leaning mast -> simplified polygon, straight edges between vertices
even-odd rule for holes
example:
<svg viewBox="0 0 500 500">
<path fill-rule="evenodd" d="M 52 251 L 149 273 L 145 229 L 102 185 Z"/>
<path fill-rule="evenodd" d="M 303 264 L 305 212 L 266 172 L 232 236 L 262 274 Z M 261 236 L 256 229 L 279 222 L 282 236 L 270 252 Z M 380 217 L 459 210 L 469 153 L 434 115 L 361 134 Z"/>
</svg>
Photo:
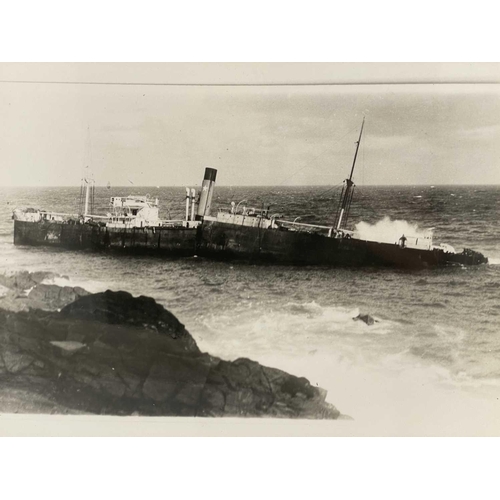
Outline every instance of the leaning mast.
<svg viewBox="0 0 500 500">
<path fill-rule="evenodd" d="M 348 214 L 352 200 L 355 185 L 352 180 L 353 175 L 361 139 L 365 120 L 365 116 L 363 118 L 362 124 L 358 141 L 356 141 L 356 148 L 352 166 L 349 178 L 344 181 L 345 185 L 342 190 L 339 209 L 335 229 L 338 230 L 345 228 Z"/>
</svg>

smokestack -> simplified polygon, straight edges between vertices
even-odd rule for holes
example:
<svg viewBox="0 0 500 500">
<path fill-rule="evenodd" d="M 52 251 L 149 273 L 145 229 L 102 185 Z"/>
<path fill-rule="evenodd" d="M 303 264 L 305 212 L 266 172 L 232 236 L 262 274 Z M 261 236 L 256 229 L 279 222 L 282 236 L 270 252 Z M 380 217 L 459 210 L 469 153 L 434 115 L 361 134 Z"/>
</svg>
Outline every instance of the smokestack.
<svg viewBox="0 0 500 500">
<path fill-rule="evenodd" d="M 205 216 L 210 214 L 211 203 L 212 199 L 214 185 L 216 180 L 217 170 L 209 167 L 206 167 L 203 181 L 202 186 L 196 219 L 201 220 Z"/>
<path fill-rule="evenodd" d="M 191 190 L 191 220 L 194 221 L 195 219 L 195 214 L 194 216 L 196 202 L 195 198 L 196 196 L 196 191 L 193 187 Z"/>
<path fill-rule="evenodd" d="M 185 220 L 188 221 L 189 219 L 190 200 L 190 188 L 186 187 L 186 213 Z"/>
</svg>

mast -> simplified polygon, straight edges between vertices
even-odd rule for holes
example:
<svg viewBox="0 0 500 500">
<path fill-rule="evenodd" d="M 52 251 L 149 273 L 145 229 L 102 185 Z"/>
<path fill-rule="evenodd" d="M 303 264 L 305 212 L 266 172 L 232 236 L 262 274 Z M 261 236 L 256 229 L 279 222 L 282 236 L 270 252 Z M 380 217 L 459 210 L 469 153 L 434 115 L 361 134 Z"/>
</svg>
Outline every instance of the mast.
<svg viewBox="0 0 500 500">
<path fill-rule="evenodd" d="M 340 205 L 337 219 L 336 224 L 336 229 L 339 230 L 345 227 L 347 222 L 347 218 L 352 199 L 355 186 L 352 179 L 357 157 L 361 139 L 365 121 L 365 117 L 363 117 L 359 138 L 356 142 L 356 148 L 352 166 L 349 178 L 345 180 L 345 186 L 344 186 L 341 194 Z"/>
<path fill-rule="evenodd" d="M 82 179 L 83 187 L 85 191 L 85 196 L 83 205 L 83 215 L 87 216 L 91 215 L 94 210 L 95 185 L 95 181 L 91 175 L 87 176 Z"/>
<path fill-rule="evenodd" d="M 89 206 L 89 190 L 90 184 L 88 179 L 86 178 L 84 179 L 85 185 L 85 199 L 84 212 L 84 216 L 87 216 L 89 212 L 88 210 Z"/>
<path fill-rule="evenodd" d="M 87 164 L 84 168 L 84 172 L 82 180 L 82 186 L 80 196 L 80 210 L 83 211 L 83 216 L 85 217 L 91 214 L 94 208 L 94 194 L 95 196 L 93 173 L 90 171 L 89 166 L 92 160 L 91 155 L 91 146 L 90 129 L 88 125 L 87 130 L 86 148 Z"/>
</svg>

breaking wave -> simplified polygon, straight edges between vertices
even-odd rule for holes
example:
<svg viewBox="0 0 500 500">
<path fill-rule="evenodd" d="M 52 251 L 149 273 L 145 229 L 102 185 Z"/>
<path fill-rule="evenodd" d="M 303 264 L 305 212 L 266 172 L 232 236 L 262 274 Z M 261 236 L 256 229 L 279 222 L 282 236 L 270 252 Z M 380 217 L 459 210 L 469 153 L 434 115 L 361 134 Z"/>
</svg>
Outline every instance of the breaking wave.
<svg viewBox="0 0 500 500">
<path fill-rule="evenodd" d="M 71 278 L 66 276 L 56 276 L 56 277 L 43 280 L 43 283 L 48 284 L 53 284 L 57 285 L 61 287 L 79 287 L 83 288 L 89 292 L 93 293 L 97 293 L 105 291 L 109 286 L 105 283 L 82 278 L 82 279 Z"/>
<path fill-rule="evenodd" d="M 258 359 L 270 351 L 270 345 L 273 351 L 300 356 L 307 352 L 330 352 L 333 346 L 343 346 L 354 355 L 358 355 L 356 348 L 357 339 L 364 337 L 373 339 L 385 337 L 393 331 L 397 323 L 374 316 L 374 324 L 369 325 L 362 321 L 353 320 L 360 314 L 360 309 L 333 305 L 324 306 L 314 302 L 291 302 L 284 304 L 281 308 L 269 307 L 265 304 L 254 303 L 246 308 L 240 308 L 236 311 L 217 311 L 205 315 L 189 325 L 189 330 L 195 337 L 201 349 L 210 349 L 216 355 L 229 359 L 241 356 L 242 346 L 254 359 Z"/>
<path fill-rule="evenodd" d="M 355 237 L 364 240 L 381 242 L 386 243 L 397 243 L 403 234 L 408 240 L 408 244 L 419 239 L 422 240 L 432 238 L 432 229 L 420 229 L 417 224 L 413 224 L 403 220 L 392 220 L 388 217 L 384 217 L 383 219 L 374 224 L 368 223 L 363 221 L 355 225 Z"/>
</svg>

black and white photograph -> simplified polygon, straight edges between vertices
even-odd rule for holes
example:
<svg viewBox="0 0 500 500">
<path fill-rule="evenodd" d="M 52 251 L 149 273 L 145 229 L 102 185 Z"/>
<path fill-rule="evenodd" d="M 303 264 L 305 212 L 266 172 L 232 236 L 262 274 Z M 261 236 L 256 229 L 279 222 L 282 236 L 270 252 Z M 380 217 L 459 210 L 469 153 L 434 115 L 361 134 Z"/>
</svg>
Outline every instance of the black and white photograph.
<svg viewBox="0 0 500 500">
<path fill-rule="evenodd" d="M 3 419 L 32 415 L 65 421 L 114 417 L 117 422 L 163 422 L 167 426 L 185 422 L 203 433 L 220 424 L 220 435 L 281 434 L 332 436 L 498 436 L 500 429 L 500 167 L 500 84 L 492 82 L 384 82 L 376 67 L 363 67 L 372 78 L 335 80 L 334 66 L 322 65 L 323 76 L 332 68 L 332 78 L 307 80 L 308 64 L 277 66 L 271 78 L 255 63 L 233 65 L 230 77 L 223 64 L 3 63 L 0 69 L 0 412 Z"/>
</svg>

